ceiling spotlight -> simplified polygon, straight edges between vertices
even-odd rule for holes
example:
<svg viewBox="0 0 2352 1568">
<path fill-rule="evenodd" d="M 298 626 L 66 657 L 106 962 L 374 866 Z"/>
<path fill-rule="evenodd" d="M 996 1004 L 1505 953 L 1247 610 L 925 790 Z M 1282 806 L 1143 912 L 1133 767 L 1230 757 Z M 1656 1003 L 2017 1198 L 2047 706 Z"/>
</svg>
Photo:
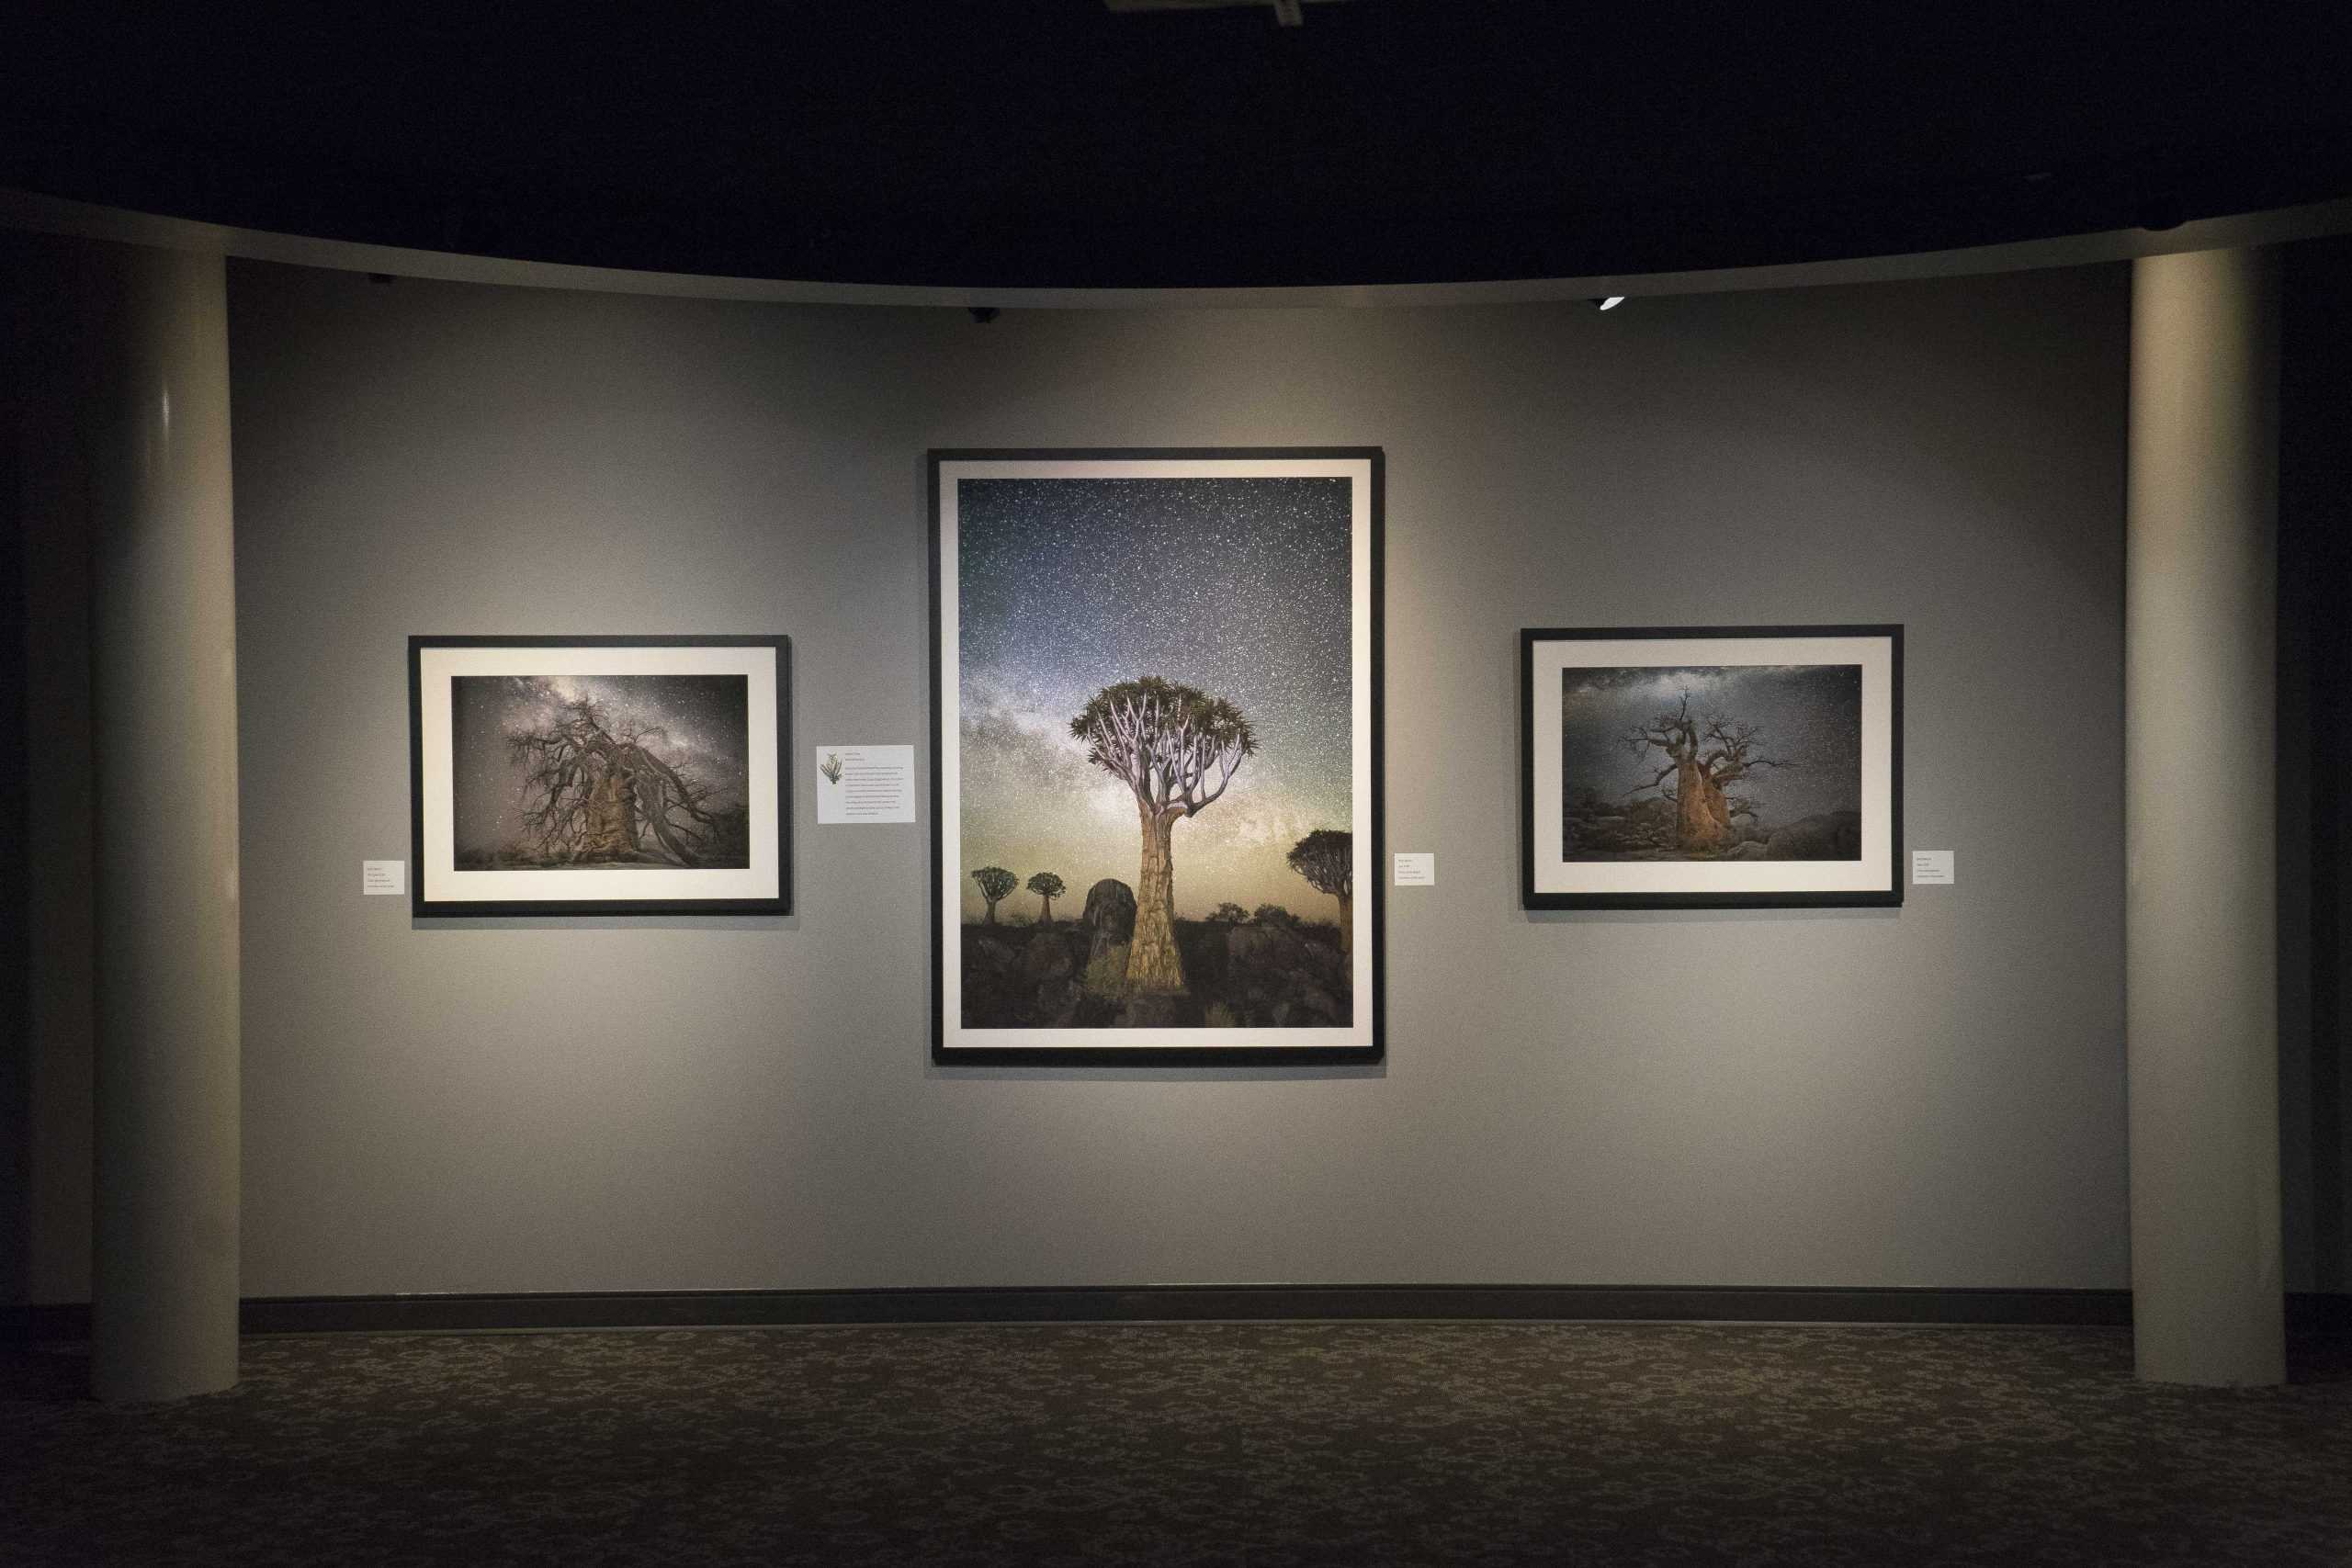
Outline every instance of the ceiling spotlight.
<svg viewBox="0 0 2352 1568">
<path fill-rule="evenodd" d="M 1598 310 L 1606 311 L 1623 304 L 1627 297 L 1622 296 L 1612 296 L 1594 299 L 1589 302 Z"/>
</svg>

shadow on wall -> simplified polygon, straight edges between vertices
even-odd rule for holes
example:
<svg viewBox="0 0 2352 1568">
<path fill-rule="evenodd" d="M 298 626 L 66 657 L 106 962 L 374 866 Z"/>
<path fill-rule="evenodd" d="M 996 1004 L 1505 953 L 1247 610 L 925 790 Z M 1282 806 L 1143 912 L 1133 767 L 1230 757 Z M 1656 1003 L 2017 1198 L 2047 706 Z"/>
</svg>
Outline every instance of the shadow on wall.
<svg viewBox="0 0 2352 1568">
<path fill-rule="evenodd" d="M 2352 1292 L 2352 1171 L 2346 1159 L 2345 971 L 2352 963 L 2352 886 L 2346 881 L 2346 778 L 2352 773 L 2352 450 L 2343 434 L 2352 424 L 2352 237 L 2285 247 L 2280 450 L 2278 759 L 2281 1164 L 2287 1278 L 2290 1291 Z"/>
<path fill-rule="evenodd" d="M 0 1305 L 25 1303 L 30 1288 L 31 1187 L 29 1024 L 27 860 L 28 769 L 26 679 L 30 624 L 26 595 L 28 484 L 24 454 L 30 412 L 23 355 L 9 355 L 0 400 L 7 423 L 0 430 L 0 847 L 6 886 L 0 890 Z M 12 286 L 0 291 L 11 302 L 0 325 L 0 343 L 25 344 L 28 290 Z M 13 251 L 0 251 L 0 277 L 20 281 Z"/>
</svg>

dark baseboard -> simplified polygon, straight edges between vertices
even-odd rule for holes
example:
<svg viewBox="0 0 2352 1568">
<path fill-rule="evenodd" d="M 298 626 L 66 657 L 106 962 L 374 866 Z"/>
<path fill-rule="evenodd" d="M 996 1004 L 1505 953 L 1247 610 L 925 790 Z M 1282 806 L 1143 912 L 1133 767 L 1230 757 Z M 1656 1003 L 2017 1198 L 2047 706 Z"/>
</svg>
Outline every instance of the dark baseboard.
<svg viewBox="0 0 2352 1568">
<path fill-rule="evenodd" d="M 2011 1324 L 2128 1324 L 2129 1292 L 2086 1291 L 1913 1290 L 1706 1287 L 1414 1286 L 1266 1285 L 647 1292 L 362 1298 L 280 1298 L 244 1303 L 248 1332 L 723 1326 L 794 1325 L 1426 1319 L 1476 1321 L 1547 1320 Z"/>
<path fill-rule="evenodd" d="M 249 1298 L 241 1304 L 244 1333 L 497 1331 L 860 1324 L 1092 1323 L 1161 1321 L 1397 1320 L 1917 1324 L 2122 1326 L 2131 1322 L 2128 1291 L 1691 1286 L 1422 1285 L 1199 1285 L 1195 1286 L 515 1293 Z M 72 1305 L 0 1307 L 0 1340 L 86 1338 L 90 1308 Z"/>
</svg>

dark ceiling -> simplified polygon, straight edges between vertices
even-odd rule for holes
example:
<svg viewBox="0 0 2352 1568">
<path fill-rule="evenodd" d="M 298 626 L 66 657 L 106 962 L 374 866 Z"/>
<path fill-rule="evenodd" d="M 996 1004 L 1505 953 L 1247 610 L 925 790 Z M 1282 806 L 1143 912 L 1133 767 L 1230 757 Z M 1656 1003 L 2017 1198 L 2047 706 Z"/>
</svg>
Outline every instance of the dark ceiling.
<svg viewBox="0 0 2352 1568">
<path fill-rule="evenodd" d="M 2129 228 L 2352 195 L 2352 4 L 1884 6 L 1861 23 L 1805 6 L 1597 6 L 1559 0 L 1362 0 L 1311 6 L 1295 29 L 1257 8 L 1113 15 L 1100 0 L 772 0 L 654 5 L 478 6 L 461 21 L 386 6 L 83 4 L 10 6 L 0 40 L 0 186 L 254 228 L 534 260 L 814 280 L 982 286 L 1253 285 L 1570 276 L 1828 259 Z"/>
</svg>

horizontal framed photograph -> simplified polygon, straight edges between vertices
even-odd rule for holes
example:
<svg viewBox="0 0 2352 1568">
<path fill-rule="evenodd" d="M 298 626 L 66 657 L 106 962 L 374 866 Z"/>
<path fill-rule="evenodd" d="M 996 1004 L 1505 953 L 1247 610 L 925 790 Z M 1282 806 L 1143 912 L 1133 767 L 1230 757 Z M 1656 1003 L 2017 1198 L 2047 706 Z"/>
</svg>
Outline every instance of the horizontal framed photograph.
<svg viewBox="0 0 2352 1568">
<path fill-rule="evenodd" d="M 1899 905 L 1902 901 L 1902 626 L 1884 626 L 1521 630 L 1522 904 L 1529 908 L 1708 908 Z"/>
<path fill-rule="evenodd" d="M 942 1062 L 1146 1066 L 1369 1061 L 1382 1051 L 1380 838 L 1381 453 L 1373 448 L 941 451 L 932 454 L 933 1056 Z"/>
<path fill-rule="evenodd" d="M 789 913 L 789 640 L 784 637 L 413 637 L 410 638 L 413 908 L 417 916 L 681 914 L 766 915 Z"/>
</svg>

